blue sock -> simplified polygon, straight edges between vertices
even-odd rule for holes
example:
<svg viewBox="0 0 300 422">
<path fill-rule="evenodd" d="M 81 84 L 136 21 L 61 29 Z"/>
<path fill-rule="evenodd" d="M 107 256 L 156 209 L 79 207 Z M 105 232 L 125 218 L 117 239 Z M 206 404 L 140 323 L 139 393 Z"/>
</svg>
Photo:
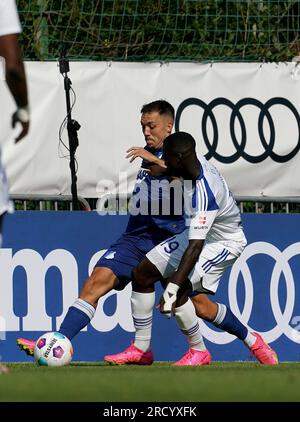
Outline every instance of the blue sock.
<svg viewBox="0 0 300 422">
<path fill-rule="evenodd" d="M 248 330 L 237 318 L 232 312 L 232 311 L 223 304 L 218 304 L 218 310 L 217 314 L 215 318 L 212 322 L 215 326 L 229 333 L 234 335 L 243 341 L 247 336 Z"/>
<path fill-rule="evenodd" d="M 69 309 L 60 327 L 59 332 L 64 335 L 70 340 L 80 332 L 82 328 L 83 328 L 89 324 L 95 313 L 94 307 L 85 301 L 78 298 L 74 303 Z"/>
</svg>

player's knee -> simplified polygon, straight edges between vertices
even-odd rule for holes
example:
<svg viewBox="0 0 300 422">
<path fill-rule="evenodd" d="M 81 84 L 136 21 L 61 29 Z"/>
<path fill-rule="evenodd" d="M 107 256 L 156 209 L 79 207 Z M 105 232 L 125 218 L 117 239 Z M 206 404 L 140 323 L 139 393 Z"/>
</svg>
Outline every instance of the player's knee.
<svg viewBox="0 0 300 422">
<path fill-rule="evenodd" d="M 134 286 L 143 288 L 152 286 L 155 283 L 156 279 L 149 271 L 145 271 L 145 270 L 142 265 L 139 264 L 133 271 L 132 274 L 133 287 Z"/>
<path fill-rule="evenodd" d="M 143 281 L 145 281 L 145 276 L 144 278 L 143 272 L 140 267 L 141 266 L 137 266 L 137 267 L 133 269 L 132 276 L 132 278 L 133 284 L 139 287 L 144 285 Z"/>
</svg>

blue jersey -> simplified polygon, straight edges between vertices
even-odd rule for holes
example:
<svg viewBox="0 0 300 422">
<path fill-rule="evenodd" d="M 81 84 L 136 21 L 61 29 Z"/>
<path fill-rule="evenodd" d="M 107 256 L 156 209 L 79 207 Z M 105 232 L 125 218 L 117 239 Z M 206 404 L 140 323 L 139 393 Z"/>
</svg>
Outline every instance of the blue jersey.
<svg viewBox="0 0 300 422">
<path fill-rule="evenodd" d="M 183 212 L 179 215 L 175 211 L 169 188 L 168 178 L 164 175 L 155 177 L 150 174 L 151 163 L 143 160 L 141 167 L 137 176 L 137 180 L 134 189 L 131 200 L 131 213 L 125 233 L 133 233 L 146 231 L 150 230 L 155 232 L 159 230 L 163 230 L 167 231 L 171 234 L 176 234 L 182 232 L 185 228 L 185 220 Z M 162 158 L 162 149 L 153 149 L 146 146 L 145 149 L 159 158 Z M 169 209 L 166 213 L 163 204 L 169 204 Z"/>
<path fill-rule="evenodd" d="M 114 273 L 118 280 L 119 284 L 113 288 L 118 290 L 122 289 L 132 280 L 132 270 L 138 265 L 148 252 L 161 242 L 173 235 L 182 232 L 185 228 L 185 219 L 183 211 L 180 215 L 175 215 L 169 189 L 160 190 L 156 185 L 150 182 L 168 182 L 167 176 L 154 177 L 150 175 L 149 168 L 152 165 L 144 160 L 138 175 L 131 201 L 133 205 L 131 208 L 140 211 L 135 215 L 131 214 L 129 220 L 126 230 L 117 241 L 112 244 L 104 255 L 97 262 L 96 267 L 105 267 L 110 269 Z M 170 213 L 164 216 L 162 212 L 152 213 L 154 207 L 156 211 L 163 211 L 160 207 L 162 201 L 170 202 Z M 162 150 L 153 150 L 146 147 L 145 149 L 154 154 L 160 159 L 162 155 Z"/>
</svg>

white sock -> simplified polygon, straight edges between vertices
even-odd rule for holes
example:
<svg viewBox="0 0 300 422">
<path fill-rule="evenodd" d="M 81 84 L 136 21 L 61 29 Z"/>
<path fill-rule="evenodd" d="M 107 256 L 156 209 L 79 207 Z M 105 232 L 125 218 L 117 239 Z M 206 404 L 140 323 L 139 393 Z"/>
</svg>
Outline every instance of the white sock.
<svg viewBox="0 0 300 422">
<path fill-rule="evenodd" d="M 248 332 L 248 333 L 245 339 L 243 340 L 245 344 L 248 348 L 251 348 L 254 344 L 255 343 L 257 338 L 249 331 Z"/>
<path fill-rule="evenodd" d="M 83 312 L 88 316 L 90 320 L 93 319 L 96 309 L 90 304 L 84 300 L 80 298 L 77 298 L 73 304 L 72 306 L 78 309 Z"/>
<path fill-rule="evenodd" d="M 134 344 L 137 348 L 145 352 L 150 350 L 151 339 L 152 321 L 152 316 L 153 310 L 155 303 L 155 292 L 147 293 L 141 293 L 132 291 L 131 302 L 132 313 L 135 330 L 136 330 Z"/>
<path fill-rule="evenodd" d="M 225 317 L 227 309 L 225 305 L 224 304 L 216 303 L 218 307 L 218 310 L 214 320 L 212 321 L 212 325 L 213 324 L 217 327 L 222 323 Z"/>
<path fill-rule="evenodd" d="M 205 351 L 206 349 L 203 338 L 200 331 L 198 319 L 194 306 L 191 300 L 189 298 L 186 303 L 179 307 L 175 308 L 175 318 L 179 327 L 183 334 L 187 336 L 190 348 L 201 351 Z"/>
</svg>

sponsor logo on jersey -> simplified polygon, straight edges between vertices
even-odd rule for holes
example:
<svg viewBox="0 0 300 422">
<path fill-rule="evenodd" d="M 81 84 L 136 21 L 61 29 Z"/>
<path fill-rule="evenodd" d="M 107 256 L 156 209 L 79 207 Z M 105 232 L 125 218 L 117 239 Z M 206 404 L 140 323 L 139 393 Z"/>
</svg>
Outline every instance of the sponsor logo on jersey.
<svg viewBox="0 0 300 422">
<path fill-rule="evenodd" d="M 114 259 L 116 252 L 114 251 L 109 251 L 108 253 L 104 255 L 104 258 L 107 259 Z"/>
<path fill-rule="evenodd" d="M 206 222 L 206 216 L 199 216 L 199 223 L 201 224 L 205 224 Z"/>
</svg>

